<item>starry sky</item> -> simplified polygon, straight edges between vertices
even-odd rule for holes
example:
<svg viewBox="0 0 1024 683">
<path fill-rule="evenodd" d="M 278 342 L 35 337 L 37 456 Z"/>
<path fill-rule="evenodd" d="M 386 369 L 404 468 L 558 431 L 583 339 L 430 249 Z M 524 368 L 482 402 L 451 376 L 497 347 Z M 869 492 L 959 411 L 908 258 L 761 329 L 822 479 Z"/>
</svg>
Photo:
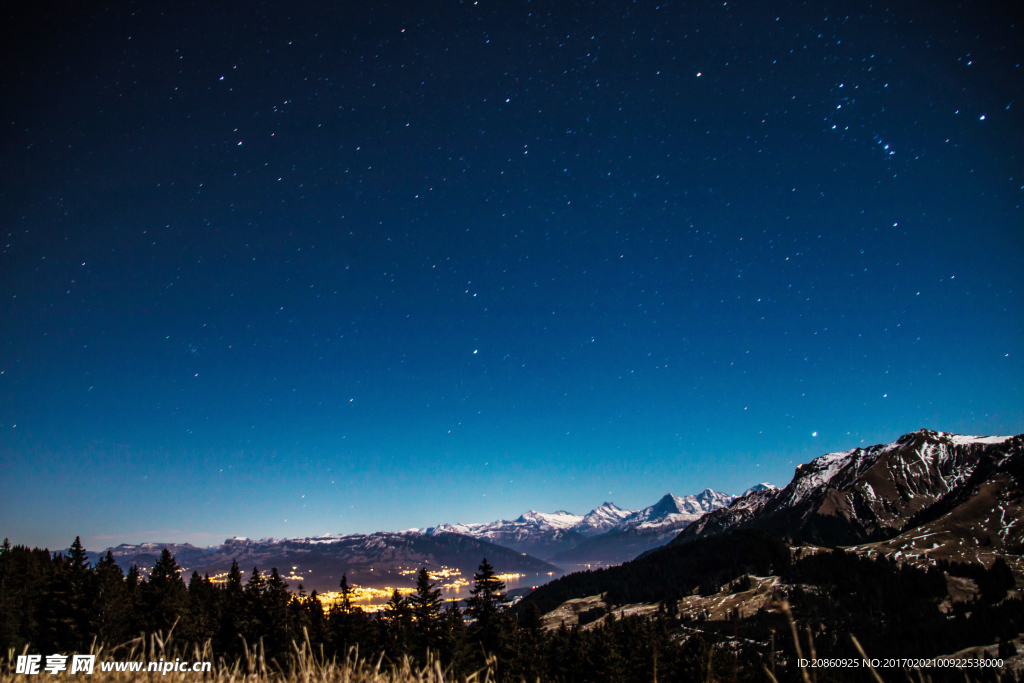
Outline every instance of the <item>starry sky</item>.
<svg viewBox="0 0 1024 683">
<path fill-rule="evenodd" d="M 9 3 L 3 8 L 0 173 L 0 534 L 18 543 L 64 547 L 79 533 L 90 550 L 140 540 L 217 544 L 225 538 L 348 533 L 511 518 L 530 508 L 584 513 L 606 500 L 634 509 L 708 487 L 736 494 L 760 480 L 785 485 L 797 465 L 825 452 L 884 442 L 921 427 L 972 434 L 1023 433 L 1024 149 L 1024 33 L 1009 3 L 733 2 L 443 0 L 411 3 Z"/>
</svg>

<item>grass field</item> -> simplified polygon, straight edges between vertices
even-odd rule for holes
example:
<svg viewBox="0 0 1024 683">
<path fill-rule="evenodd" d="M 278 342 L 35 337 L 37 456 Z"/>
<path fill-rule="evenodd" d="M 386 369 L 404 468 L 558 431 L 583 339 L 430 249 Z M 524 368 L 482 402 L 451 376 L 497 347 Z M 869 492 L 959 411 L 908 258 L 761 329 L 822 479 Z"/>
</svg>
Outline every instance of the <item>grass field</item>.
<svg viewBox="0 0 1024 683">
<path fill-rule="evenodd" d="M 35 683 L 58 679 L 79 680 L 83 683 L 141 683 L 145 681 L 168 683 L 454 683 L 457 679 L 443 670 L 438 662 L 430 662 L 420 669 L 407 660 L 397 665 L 386 665 L 380 659 L 368 660 L 359 656 L 355 649 L 343 660 L 328 659 L 318 652 L 313 652 L 307 643 L 296 645 L 293 655 L 283 664 L 266 660 L 259 644 L 247 650 L 244 659 L 234 663 L 216 662 L 208 645 L 189 649 L 178 647 L 172 639 L 165 640 L 159 635 L 151 635 L 108 650 L 98 646 L 89 653 L 97 656 L 93 674 L 61 672 L 53 675 L 44 671 L 33 675 L 15 673 L 18 654 L 12 650 L 6 653 L 0 665 L 0 683 Z M 188 662 L 212 662 L 211 671 L 206 673 L 187 671 L 146 671 L 147 664 L 154 662 L 169 662 L 177 659 Z M 102 662 L 136 662 L 142 664 L 142 671 L 102 671 Z M 469 683 L 493 683 L 492 670 L 488 668 L 457 680 Z"/>
</svg>

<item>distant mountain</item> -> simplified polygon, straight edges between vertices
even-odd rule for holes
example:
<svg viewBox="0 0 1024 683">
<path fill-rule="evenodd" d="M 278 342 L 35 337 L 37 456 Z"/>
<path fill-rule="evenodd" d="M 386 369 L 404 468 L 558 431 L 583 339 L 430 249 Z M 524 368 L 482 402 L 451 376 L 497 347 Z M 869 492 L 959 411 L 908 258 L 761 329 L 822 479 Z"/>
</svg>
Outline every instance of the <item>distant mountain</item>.
<svg viewBox="0 0 1024 683">
<path fill-rule="evenodd" d="M 679 530 L 708 512 L 729 504 L 735 497 L 707 489 L 703 493 L 683 497 L 667 494 L 653 505 L 638 511 L 625 510 L 608 501 L 583 516 L 563 511 L 544 513 L 531 510 L 513 520 L 501 520 L 485 524 L 445 524 L 423 530 L 424 534 L 458 533 L 484 539 L 527 554 L 570 565 L 619 563 L 670 540 Z"/>
<path fill-rule="evenodd" d="M 760 483 L 750 488 L 743 493 L 740 497 L 744 497 L 751 494 L 767 490 L 771 490 L 773 491 L 777 489 L 777 487 L 771 484 L 767 483 Z"/>
<path fill-rule="evenodd" d="M 927 510 L 960 489 L 956 503 L 949 498 L 950 510 L 969 501 L 975 495 L 962 489 L 982 463 L 1003 463 L 1008 470 L 1003 473 L 1011 482 L 1014 463 L 1018 462 L 1024 436 L 986 437 L 965 436 L 922 429 L 902 436 L 893 443 L 826 454 L 798 467 L 791 483 L 781 490 L 764 489 L 749 493 L 726 507 L 706 515 L 683 530 L 673 544 L 742 527 L 766 529 L 797 539 L 824 545 L 854 545 L 888 540 L 900 535 L 915 516 L 927 515 Z"/>
<path fill-rule="evenodd" d="M 166 546 L 183 569 L 216 575 L 226 573 L 235 558 L 247 576 L 255 566 L 264 571 L 274 567 L 291 582 L 302 582 L 307 589 L 334 589 L 344 572 L 352 582 L 367 586 L 400 585 L 412 582 L 411 575 L 400 573 L 426 565 L 458 568 L 464 577 L 470 577 L 485 556 L 499 572 L 546 576 L 560 572 L 559 562 L 570 568 L 579 564 L 617 564 L 670 541 L 678 531 L 708 513 L 728 505 L 736 497 L 707 489 L 701 493 L 683 497 L 667 494 L 653 505 L 637 511 L 623 509 L 608 501 L 585 515 L 576 515 L 562 510 L 551 513 L 529 511 L 512 520 L 501 520 L 487 524 L 446 524 L 419 530 L 292 539 L 229 539 L 219 546 L 201 548 L 188 544 L 124 544 L 110 549 L 119 565 L 126 570 L 134 563 L 146 574 Z M 90 555 L 95 563 L 103 552 Z M 770 485 L 759 485 L 753 489 L 771 489 Z"/>
<path fill-rule="evenodd" d="M 667 494 L 653 505 L 624 517 L 621 522 L 606 533 L 589 539 L 550 558 L 555 563 L 566 568 L 585 565 L 606 565 L 618 564 L 632 559 L 647 551 L 665 544 L 675 537 L 679 531 L 710 512 L 723 508 L 731 503 L 737 497 L 705 489 L 702 493 L 683 497 Z"/>
<path fill-rule="evenodd" d="M 671 542 L 618 566 L 568 574 L 530 593 L 516 609 L 533 602 L 546 613 L 568 600 L 599 596 L 619 606 L 689 596 L 694 586 L 709 591 L 709 600 L 719 605 L 736 591 L 729 584 L 740 575 L 772 576 L 777 588 L 804 583 L 815 575 L 832 585 L 866 571 L 851 587 L 898 565 L 865 563 L 852 555 L 882 556 L 931 568 L 937 560 L 972 563 L 995 571 L 997 558 L 1008 565 L 1019 581 L 1024 572 L 1024 459 L 1024 436 L 966 436 L 919 429 L 890 443 L 824 455 L 796 468 L 793 480 L 782 490 L 766 484 L 755 486 L 727 506 L 704 514 L 684 528 Z M 629 536 L 630 532 L 615 532 L 590 539 L 571 552 L 579 556 L 592 544 Z M 851 554 L 825 553 L 813 546 L 845 546 Z M 633 537 L 630 553 L 640 549 L 642 541 Z M 956 578 L 984 569 L 959 569 Z M 554 559 L 565 568 L 565 553 Z M 810 544 L 790 547 L 789 540 Z M 939 589 L 935 602 L 946 593 Z M 850 595 L 845 589 L 833 595 Z"/>
<path fill-rule="evenodd" d="M 708 488 L 699 494 L 682 497 L 666 494 L 655 504 L 638 512 L 624 521 L 617 530 L 680 528 L 698 519 L 707 513 L 729 505 L 736 497 L 731 495 L 714 491 Z"/>
<path fill-rule="evenodd" d="M 202 549 L 187 545 L 163 544 L 123 545 L 111 549 L 119 565 L 126 569 L 133 563 L 146 568 L 151 567 L 163 548 L 167 547 L 189 574 L 193 570 L 214 575 L 226 573 L 236 558 L 247 579 L 254 566 L 265 572 L 276 566 L 281 575 L 295 583 L 301 582 L 307 590 L 335 590 L 344 572 L 352 583 L 373 587 L 411 585 L 415 577 L 400 572 L 421 567 L 436 568 L 443 566 L 459 569 L 464 578 L 470 579 L 485 556 L 499 573 L 539 574 L 558 573 L 558 568 L 536 558 L 481 539 L 455 533 L 423 534 L 416 532 L 381 532 L 368 535 L 325 536 L 310 538 L 253 540 L 241 538 L 228 539 L 221 546 Z"/>
<path fill-rule="evenodd" d="M 636 512 L 622 509 L 610 502 L 606 502 L 583 517 L 581 532 L 588 537 L 594 536 L 618 529 L 632 517 Z"/>
<path fill-rule="evenodd" d="M 552 513 L 546 513 L 530 510 L 513 520 L 500 520 L 490 523 L 466 524 L 444 524 L 422 530 L 429 535 L 440 533 L 459 533 L 485 539 L 513 549 L 540 557 L 550 557 L 575 546 L 587 539 L 607 532 L 621 529 L 640 513 L 636 511 L 622 509 L 610 502 L 605 503 L 583 516 L 573 514 L 563 510 Z"/>
<path fill-rule="evenodd" d="M 123 544 L 109 549 L 119 566 L 126 570 L 133 564 L 137 565 L 145 577 L 161 554 L 163 549 L 167 548 L 176 559 L 180 566 L 196 566 L 201 564 L 216 551 L 216 547 L 201 548 L 188 544 L 172 544 L 144 543 L 142 544 Z M 108 550 L 101 553 L 88 552 L 87 555 L 94 565 Z"/>
<path fill-rule="evenodd" d="M 448 533 L 457 533 L 488 541 L 536 557 L 550 557 L 565 548 L 574 546 L 585 540 L 588 527 L 584 517 L 563 511 L 552 513 L 543 513 L 530 510 L 512 521 L 502 520 L 487 524 L 445 524 L 423 530 L 424 534 L 431 536 Z"/>
</svg>

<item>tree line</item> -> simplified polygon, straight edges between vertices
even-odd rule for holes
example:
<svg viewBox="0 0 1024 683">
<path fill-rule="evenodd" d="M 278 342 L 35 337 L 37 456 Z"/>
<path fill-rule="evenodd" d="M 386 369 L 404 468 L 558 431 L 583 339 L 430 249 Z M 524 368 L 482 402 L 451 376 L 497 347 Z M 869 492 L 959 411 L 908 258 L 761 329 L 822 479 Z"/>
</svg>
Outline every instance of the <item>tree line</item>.
<svg viewBox="0 0 1024 683">
<path fill-rule="evenodd" d="M 510 610 L 504 585 L 484 558 L 465 606 L 444 601 L 425 568 L 419 571 L 414 592 L 404 597 L 396 591 L 381 612 L 368 613 L 352 602 L 352 589 L 343 575 L 339 586 L 341 597 L 326 610 L 317 592 L 292 591 L 276 569 L 244 573 L 235 561 L 223 583 L 193 572 L 187 583 L 174 557 L 165 548 L 147 575 L 134 566 L 124 573 L 109 552 L 92 566 L 78 538 L 64 554 L 5 543 L 0 548 L 0 652 L 68 653 L 88 651 L 94 641 L 111 648 L 146 633 L 173 631 L 177 643 L 210 644 L 215 657 L 226 663 L 245 662 L 245 648 L 261 647 L 266 659 L 286 669 L 296 643 L 307 642 L 326 657 L 344 658 L 354 651 L 388 665 L 408 657 L 419 665 L 438 660 L 457 680 L 490 665 L 498 681 L 623 682 L 731 679 L 739 683 L 768 683 L 768 664 L 779 682 L 801 680 L 788 622 L 769 605 L 750 616 L 723 621 L 681 615 L 677 602 L 681 596 L 750 591 L 750 574 L 781 576 L 801 633 L 814 639 L 819 657 L 857 657 L 848 636 L 855 633 L 872 657 L 926 657 L 1001 640 L 1001 654 L 1012 655 L 1010 640 L 1024 629 L 1024 608 L 1020 599 L 1006 596 L 1014 578 L 1003 562 L 988 569 L 951 564 L 926 570 L 884 559 L 871 559 L 840 551 L 822 551 L 790 561 L 789 544 L 781 538 L 749 531 L 667 548 L 611 570 L 575 575 L 541 588 Z M 541 613 L 579 594 L 604 594 L 604 605 L 580 615 L 579 623 L 546 628 Z M 980 586 L 978 600 L 939 610 L 947 596 L 945 573 L 970 576 Z M 622 605 L 635 602 L 661 602 L 653 617 L 622 616 Z M 863 672 L 832 672 L 829 680 L 861 680 Z M 945 678 L 944 672 L 932 671 L 933 681 Z"/>
<path fill-rule="evenodd" d="M 295 642 L 306 642 L 327 657 L 344 657 L 355 648 L 364 657 L 382 657 L 385 666 L 407 656 L 422 666 L 432 657 L 459 679 L 490 664 L 501 681 L 647 681 L 653 676 L 663 681 L 705 679 L 708 666 L 731 670 L 733 660 L 698 637 L 683 644 L 672 638 L 673 622 L 664 614 L 655 619 L 610 617 L 586 631 L 576 626 L 546 630 L 536 604 L 519 614 L 509 610 L 504 585 L 486 559 L 482 560 L 464 609 L 444 600 L 424 567 L 418 573 L 414 592 L 405 597 L 396 591 L 381 612 L 369 613 L 353 603 L 346 576 L 340 582 L 341 598 L 326 610 L 316 591 L 292 591 L 276 569 L 243 573 L 235 561 L 224 583 L 216 583 L 194 571 L 186 583 L 174 557 L 165 549 L 146 576 L 134 565 L 125 574 L 109 551 L 93 567 L 77 537 L 66 554 L 4 543 L 0 550 L 0 650 L 46 654 L 88 651 L 94 640 L 111 648 L 145 633 L 172 632 L 177 643 L 210 643 L 216 656 L 227 663 L 244 661 L 245 648 L 260 644 L 267 660 L 286 666 Z"/>
</svg>

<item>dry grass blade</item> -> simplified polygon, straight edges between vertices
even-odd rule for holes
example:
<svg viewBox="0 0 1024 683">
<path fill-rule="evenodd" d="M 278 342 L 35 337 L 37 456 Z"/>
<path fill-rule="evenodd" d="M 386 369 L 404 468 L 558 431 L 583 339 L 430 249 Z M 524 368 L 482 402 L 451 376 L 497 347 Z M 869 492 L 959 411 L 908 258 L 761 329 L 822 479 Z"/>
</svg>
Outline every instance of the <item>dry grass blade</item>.
<svg viewBox="0 0 1024 683">
<path fill-rule="evenodd" d="M 786 600 L 781 600 L 776 604 L 786 617 L 790 627 L 798 660 L 799 667 L 801 671 L 804 683 L 811 683 L 807 668 L 802 664 L 803 656 L 796 624 L 791 612 L 789 604 Z"/>
<path fill-rule="evenodd" d="M 232 663 L 218 662 L 210 673 L 147 671 L 147 664 L 159 660 L 172 661 L 178 658 L 194 662 L 213 662 L 214 656 L 209 642 L 191 647 L 178 646 L 169 633 L 139 637 L 109 651 L 94 643 L 89 652 L 97 657 L 94 672 L 89 678 L 90 683 L 494 683 L 496 660 L 491 656 L 482 670 L 462 679 L 444 671 L 439 661 L 431 656 L 423 667 L 418 667 L 407 658 L 392 666 L 383 666 L 383 656 L 368 661 L 359 657 L 358 650 L 353 647 L 343 660 L 327 659 L 312 648 L 307 635 L 302 642 L 293 642 L 293 652 L 285 668 L 267 660 L 261 642 L 251 647 L 243 641 L 243 656 Z M 9 648 L 5 661 L 0 661 L 0 683 L 39 683 L 40 675 L 15 674 L 17 654 L 28 654 L 27 646 L 21 653 Z M 141 664 L 140 671 L 103 671 L 102 662 L 132 662 Z M 76 681 L 81 677 L 65 671 L 53 676 L 45 675 L 46 679 Z"/>
<path fill-rule="evenodd" d="M 850 633 L 850 638 L 860 655 L 867 664 L 877 683 L 885 683 L 882 679 L 875 668 L 871 665 L 870 661 L 861 645 L 854 635 Z"/>
<path fill-rule="evenodd" d="M 810 624 L 806 628 L 808 637 L 808 641 L 810 658 L 812 662 L 817 659 L 812 630 Z M 817 669 L 812 667 L 811 675 L 813 683 L 817 683 Z"/>
</svg>

